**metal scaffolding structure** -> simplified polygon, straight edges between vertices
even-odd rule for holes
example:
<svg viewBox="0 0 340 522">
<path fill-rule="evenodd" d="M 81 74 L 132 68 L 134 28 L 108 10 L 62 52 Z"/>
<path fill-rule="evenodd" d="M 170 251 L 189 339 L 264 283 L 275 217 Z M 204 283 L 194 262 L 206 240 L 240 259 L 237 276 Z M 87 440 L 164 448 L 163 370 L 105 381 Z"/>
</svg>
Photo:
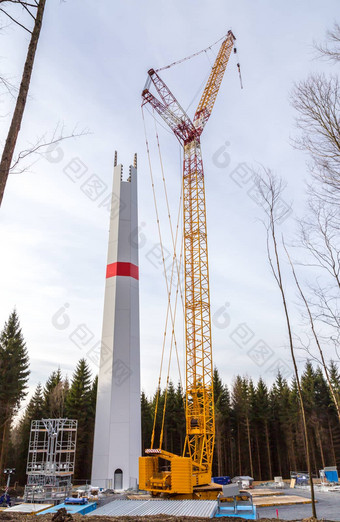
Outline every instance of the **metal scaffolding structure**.
<svg viewBox="0 0 340 522">
<path fill-rule="evenodd" d="M 77 430 L 77 420 L 65 419 L 42 419 L 40 420 L 32 420 L 26 472 L 28 476 L 25 491 L 25 502 L 43 502 L 48 501 L 59 502 L 70 495 L 72 486 L 72 478 L 74 470 Z"/>
</svg>

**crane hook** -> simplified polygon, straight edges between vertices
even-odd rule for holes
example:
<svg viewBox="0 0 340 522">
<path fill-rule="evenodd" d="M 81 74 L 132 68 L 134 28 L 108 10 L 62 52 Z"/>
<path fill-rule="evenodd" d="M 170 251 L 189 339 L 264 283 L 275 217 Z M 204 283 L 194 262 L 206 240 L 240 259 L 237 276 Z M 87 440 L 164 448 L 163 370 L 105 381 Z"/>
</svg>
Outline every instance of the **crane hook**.
<svg viewBox="0 0 340 522">
<path fill-rule="evenodd" d="M 240 63 L 237 63 L 237 65 L 239 76 L 240 81 L 241 89 L 243 89 L 243 85 L 242 78 L 241 74 Z"/>
</svg>

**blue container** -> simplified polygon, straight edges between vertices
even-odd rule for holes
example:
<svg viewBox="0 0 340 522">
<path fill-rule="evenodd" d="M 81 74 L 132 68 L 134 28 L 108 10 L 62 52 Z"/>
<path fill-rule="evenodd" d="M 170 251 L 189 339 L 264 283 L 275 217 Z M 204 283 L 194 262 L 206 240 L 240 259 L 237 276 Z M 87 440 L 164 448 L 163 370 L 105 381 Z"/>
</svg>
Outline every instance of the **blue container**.
<svg viewBox="0 0 340 522">
<path fill-rule="evenodd" d="M 309 475 L 307 474 L 298 474 L 296 477 L 296 484 L 299 485 L 308 485 L 309 483 Z"/>
<path fill-rule="evenodd" d="M 84 515 L 88 513 L 89 513 L 97 508 L 97 503 L 95 502 L 89 502 L 87 503 L 82 505 L 74 504 L 65 504 L 65 503 L 53 506 L 53 507 L 38 513 L 36 514 L 39 515 L 44 515 L 48 513 L 56 513 L 59 509 L 64 508 L 66 509 L 67 513 L 74 514 L 79 514 Z"/>
<path fill-rule="evenodd" d="M 333 471 L 325 471 L 325 475 L 326 479 L 330 482 L 338 482 L 338 474 L 336 470 L 331 470 Z"/>
<path fill-rule="evenodd" d="M 69 497 L 71 498 L 66 498 L 64 502 L 66 504 L 83 505 L 88 503 L 88 499 L 84 497 L 80 498 L 75 498 Z"/>
<path fill-rule="evenodd" d="M 220 485 L 226 485 L 231 484 L 231 480 L 230 476 L 222 476 L 220 477 L 212 477 L 212 482 L 213 482 Z"/>
</svg>

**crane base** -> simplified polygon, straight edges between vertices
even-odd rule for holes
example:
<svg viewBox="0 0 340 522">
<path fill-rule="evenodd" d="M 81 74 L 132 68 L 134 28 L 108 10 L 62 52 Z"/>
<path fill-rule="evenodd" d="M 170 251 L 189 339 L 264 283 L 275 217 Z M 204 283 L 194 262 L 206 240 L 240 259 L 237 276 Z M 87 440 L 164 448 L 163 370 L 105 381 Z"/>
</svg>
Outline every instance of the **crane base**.
<svg viewBox="0 0 340 522">
<path fill-rule="evenodd" d="M 218 496 L 222 491 L 222 486 L 213 483 L 207 485 L 194 487 L 192 493 L 175 493 L 171 494 L 169 493 L 152 493 L 152 497 L 156 497 L 161 498 L 172 500 L 217 500 Z"/>
<path fill-rule="evenodd" d="M 218 496 L 222 491 L 222 486 L 218 484 L 212 483 L 202 486 L 197 486 L 193 488 L 193 492 L 190 494 L 178 494 L 170 497 L 175 500 L 192 500 L 190 499 L 196 500 L 200 499 L 201 500 L 216 500 Z"/>
</svg>

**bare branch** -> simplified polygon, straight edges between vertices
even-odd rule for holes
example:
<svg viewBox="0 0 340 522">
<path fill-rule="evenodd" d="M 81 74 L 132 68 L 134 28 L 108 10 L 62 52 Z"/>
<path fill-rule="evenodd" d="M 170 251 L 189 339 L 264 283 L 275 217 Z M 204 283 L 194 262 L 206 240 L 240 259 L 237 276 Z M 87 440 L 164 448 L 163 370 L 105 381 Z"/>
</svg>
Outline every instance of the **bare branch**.
<svg viewBox="0 0 340 522">
<path fill-rule="evenodd" d="M 296 84 L 291 95 L 291 103 L 298 113 L 296 124 L 302 134 L 293 141 L 295 146 L 310 153 L 312 161 L 310 168 L 314 180 L 321 184 L 324 192 L 336 198 L 339 204 L 340 186 L 340 89 L 338 77 L 334 76 L 327 78 L 322 74 L 316 74 Z"/>
<path fill-rule="evenodd" d="M 29 33 L 32 34 L 32 32 L 19 22 L 3 9 L 1 7 L 0 10 L 2 12 L 15 23 L 21 27 Z"/>
<path fill-rule="evenodd" d="M 0 3 L 10 3 L 19 4 L 23 6 L 31 7 L 36 8 L 38 4 L 36 1 L 36 4 L 32 4 L 28 2 L 26 2 L 22 0 L 0 0 Z"/>
<path fill-rule="evenodd" d="M 17 170 L 18 165 L 22 163 L 26 159 L 31 156 L 39 155 L 40 156 L 44 153 L 44 149 L 49 146 L 70 139 L 79 137 L 90 134 L 86 129 L 76 133 L 76 127 L 70 134 L 66 135 L 63 134 L 64 127 L 58 124 L 53 132 L 52 136 L 48 139 L 46 139 L 46 135 L 44 135 L 37 140 L 35 144 L 32 144 L 30 148 L 22 151 L 18 154 L 10 168 L 10 174 L 21 174 L 27 171 L 27 170 L 32 164 L 28 167 L 23 167 L 21 170 Z"/>
<path fill-rule="evenodd" d="M 330 378 L 327 366 L 325 361 L 323 351 L 315 327 L 313 318 L 310 307 L 299 282 L 296 273 L 295 269 L 284 241 L 284 238 L 282 237 L 283 246 L 290 264 L 294 279 L 300 295 L 303 301 L 308 315 L 310 327 L 320 355 L 326 378 L 333 400 L 335 406 L 337 411 L 339 421 L 340 423 L 340 407 L 333 387 Z"/>
<path fill-rule="evenodd" d="M 17 87 L 11 83 L 5 78 L 4 77 L 0 77 L 0 84 L 2 84 L 9 95 L 14 98 L 15 97 L 14 92 L 14 91 L 18 91 Z"/>
<path fill-rule="evenodd" d="M 20 3 L 22 6 L 29 14 L 33 19 L 34 21 L 35 19 L 35 17 L 28 8 L 28 7 L 25 2 L 20 2 Z M 34 7 L 36 6 L 31 6 Z"/>
<path fill-rule="evenodd" d="M 310 266 L 315 266 L 326 270 L 331 277 L 335 279 L 336 286 L 340 289 L 340 231 L 338 221 L 338 214 L 337 210 L 326 204 L 321 200 L 309 199 L 309 215 L 300 222 L 300 230 L 301 244 L 312 257 L 315 263 L 306 263 Z"/>
<path fill-rule="evenodd" d="M 328 43 L 322 45 L 314 42 L 314 46 L 318 53 L 320 57 L 325 58 L 331 61 L 336 62 L 340 61 L 340 23 L 334 23 L 333 29 L 327 31 L 327 39 Z M 329 44 L 333 46 L 329 48 Z"/>
</svg>

